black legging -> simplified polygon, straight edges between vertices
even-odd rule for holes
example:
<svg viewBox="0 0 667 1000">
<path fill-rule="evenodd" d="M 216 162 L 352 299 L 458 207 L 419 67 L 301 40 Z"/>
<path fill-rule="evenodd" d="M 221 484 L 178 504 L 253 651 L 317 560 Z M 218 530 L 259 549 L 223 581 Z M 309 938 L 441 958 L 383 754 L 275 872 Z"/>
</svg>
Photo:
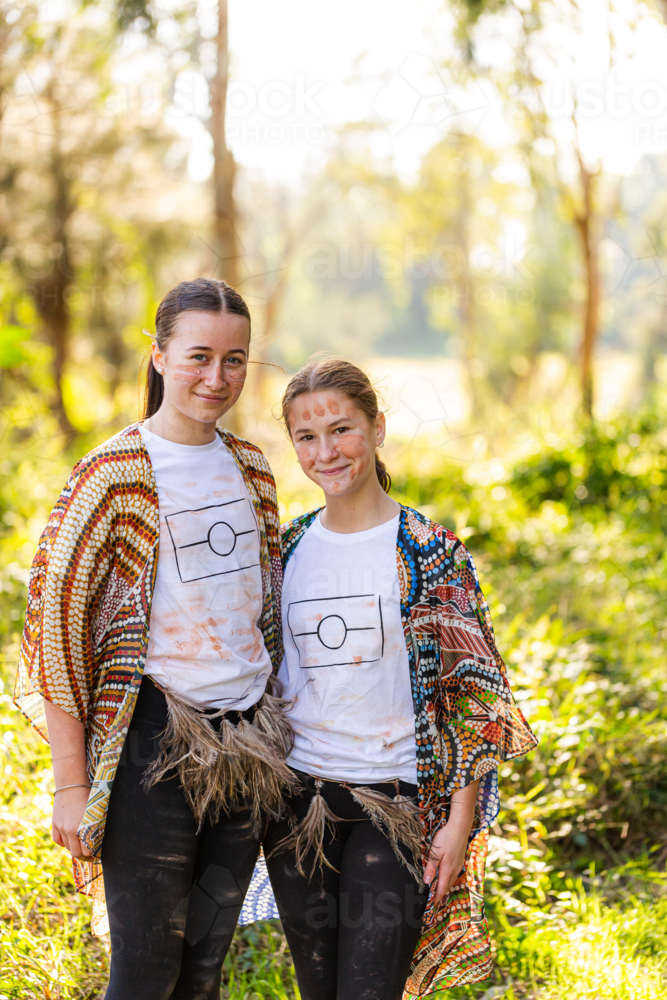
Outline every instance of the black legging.
<svg viewBox="0 0 667 1000">
<path fill-rule="evenodd" d="M 113 784 L 102 850 L 104 881 L 111 935 L 111 968 L 106 1000 L 219 1000 L 222 964 L 230 945 L 259 850 L 248 809 L 221 816 L 214 827 L 207 820 L 199 833 L 177 777 L 159 782 L 147 792 L 140 784 L 144 770 L 158 755 L 160 738 L 167 723 L 166 699 L 150 680 L 144 678 L 118 770 Z M 227 715 L 235 722 L 235 712 Z"/>
<path fill-rule="evenodd" d="M 418 939 L 427 898 L 405 866 L 398 861 L 386 835 L 375 828 L 348 791 L 338 783 L 325 781 L 321 792 L 332 812 L 346 822 L 335 823 L 335 830 L 326 829 L 324 854 L 337 871 L 324 867 L 308 879 L 298 873 L 293 852 L 270 854 L 280 840 L 290 833 L 288 822 L 270 823 L 264 843 L 270 877 L 284 929 L 294 963 L 302 1000 L 400 1000 Z M 290 804 L 298 821 L 304 817 L 315 791 L 313 777 L 296 771 L 306 790 L 302 796 L 292 798 Z M 395 791 L 393 782 L 368 786 L 393 797 Z M 400 782 L 401 795 L 416 796 L 417 786 Z M 306 874 L 312 869 L 313 851 L 303 863 Z"/>
</svg>

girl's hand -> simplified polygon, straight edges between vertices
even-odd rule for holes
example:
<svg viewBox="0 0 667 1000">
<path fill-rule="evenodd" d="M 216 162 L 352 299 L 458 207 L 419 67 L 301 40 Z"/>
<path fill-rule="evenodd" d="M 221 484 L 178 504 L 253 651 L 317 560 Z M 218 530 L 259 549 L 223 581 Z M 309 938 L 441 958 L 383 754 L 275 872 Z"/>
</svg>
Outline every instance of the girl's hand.
<svg viewBox="0 0 667 1000">
<path fill-rule="evenodd" d="M 428 885 L 432 882 L 437 872 L 438 879 L 434 902 L 438 904 L 455 883 L 464 866 L 470 828 L 466 828 L 455 824 L 450 821 L 434 835 L 429 855 L 429 859 L 424 871 L 424 882 Z"/>
<path fill-rule="evenodd" d="M 437 872 L 438 880 L 434 901 L 437 906 L 446 893 L 452 888 L 464 866 L 468 841 L 474 818 L 476 801 L 480 782 L 477 780 L 456 791 L 451 798 L 448 823 L 436 832 L 433 838 L 427 864 L 424 873 L 424 883 L 430 885 Z"/>
<path fill-rule="evenodd" d="M 69 850 L 73 858 L 84 860 L 92 857 L 91 852 L 79 841 L 78 831 L 90 793 L 89 780 L 86 765 L 85 736 L 83 723 L 45 698 L 44 703 L 48 732 L 52 753 L 55 787 L 62 789 L 54 797 L 52 824 L 52 835 L 55 842 Z"/>
<path fill-rule="evenodd" d="M 89 795 L 89 789 L 82 787 L 74 787 L 62 790 L 55 796 L 52 821 L 52 835 L 55 842 L 69 851 L 73 857 L 83 861 L 92 859 L 92 852 L 78 839 L 78 830 L 85 810 Z"/>
</svg>

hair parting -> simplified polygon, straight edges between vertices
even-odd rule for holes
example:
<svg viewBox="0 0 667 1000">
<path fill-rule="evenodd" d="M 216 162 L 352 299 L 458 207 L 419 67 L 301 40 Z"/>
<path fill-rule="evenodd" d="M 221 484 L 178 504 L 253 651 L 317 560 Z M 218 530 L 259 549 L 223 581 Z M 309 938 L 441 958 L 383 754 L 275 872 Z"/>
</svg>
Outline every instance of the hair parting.
<svg viewBox="0 0 667 1000">
<path fill-rule="evenodd" d="M 155 319 L 155 336 L 147 330 L 143 331 L 164 351 L 175 332 L 177 322 L 182 313 L 189 311 L 200 311 L 216 313 L 228 313 L 243 316 L 251 323 L 250 313 L 247 304 L 241 295 L 224 281 L 200 277 L 195 279 L 181 282 L 166 294 L 158 306 Z M 147 419 L 155 414 L 160 407 L 164 397 L 164 384 L 163 377 L 155 368 L 151 357 L 149 357 L 146 377 L 143 419 Z"/>
<path fill-rule="evenodd" d="M 343 392 L 360 408 L 372 423 L 379 412 L 377 393 L 368 376 L 361 368 L 342 358 L 331 357 L 312 360 L 293 376 L 286 389 L 282 401 L 282 418 L 289 433 L 289 417 L 293 400 L 304 394 L 329 390 Z M 385 492 L 390 493 L 392 483 L 391 474 L 375 451 L 375 466 L 378 479 Z"/>
</svg>

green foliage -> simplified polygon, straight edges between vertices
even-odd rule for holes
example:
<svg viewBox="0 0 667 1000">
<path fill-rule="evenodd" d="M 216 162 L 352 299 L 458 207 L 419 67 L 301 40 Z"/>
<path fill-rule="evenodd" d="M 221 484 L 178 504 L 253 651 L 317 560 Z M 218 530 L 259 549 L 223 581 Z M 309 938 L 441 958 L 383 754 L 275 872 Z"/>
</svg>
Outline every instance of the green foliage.
<svg viewBox="0 0 667 1000">
<path fill-rule="evenodd" d="M 92 938 L 89 931 L 90 916 L 88 902 L 72 891 L 71 875 L 61 851 L 55 850 L 50 838 L 51 789 L 52 781 L 48 748 L 19 718 L 6 691 L 0 697 L 0 729 L 4 762 L 2 790 L 0 794 L 0 839 L 2 854 L 2 873 L 0 891 L 0 995 L 13 998 L 52 997 L 71 998 L 89 996 L 106 966 L 106 955 L 102 941 Z M 14 665 L 16 650 L 5 650 L 6 676 Z"/>
<path fill-rule="evenodd" d="M 116 0 L 115 9 L 117 23 L 120 30 L 124 30 L 130 27 L 139 19 L 146 25 L 147 30 L 153 31 L 155 27 L 155 20 L 151 6 L 150 0 Z"/>
<path fill-rule="evenodd" d="M 30 332 L 19 326 L 6 324 L 0 327 L 0 368 L 5 369 L 14 368 L 28 361 L 29 356 L 24 347 L 24 343 Z"/>
</svg>

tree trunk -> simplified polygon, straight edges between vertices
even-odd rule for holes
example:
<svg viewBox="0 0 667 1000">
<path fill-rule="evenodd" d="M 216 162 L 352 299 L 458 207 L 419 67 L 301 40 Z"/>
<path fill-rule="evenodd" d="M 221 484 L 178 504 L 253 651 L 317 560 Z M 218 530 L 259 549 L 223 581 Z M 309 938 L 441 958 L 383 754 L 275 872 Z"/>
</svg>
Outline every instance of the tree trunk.
<svg viewBox="0 0 667 1000">
<path fill-rule="evenodd" d="M 593 362 L 599 331 L 600 300 L 599 237 L 594 202 L 595 188 L 597 173 L 587 170 L 579 152 L 578 155 L 582 193 L 582 210 L 574 217 L 581 240 L 585 277 L 585 298 L 583 327 L 580 354 L 580 375 L 583 413 L 588 420 L 593 419 L 594 397 L 594 383 Z"/>
<path fill-rule="evenodd" d="M 235 162 L 226 142 L 226 104 L 229 74 L 228 27 L 228 0 L 218 0 L 218 23 L 216 72 L 210 86 L 211 108 L 210 131 L 213 143 L 214 167 L 213 171 L 214 217 L 214 242 L 217 261 L 215 276 L 237 289 L 239 281 L 238 250 L 234 196 Z M 238 405 L 226 416 L 225 424 L 233 433 L 240 435 L 242 430 L 240 412 Z"/>
<path fill-rule="evenodd" d="M 214 230 L 215 248 L 218 259 L 216 276 L 236 288 L 239 281 L 238 252 L 234 198 L 235 163 L 231 151 L 227 148 L 225 127 L 226 117 L 226 104 L 229 74 L 228 29 L 228 0 L 218 0 L 217 64 L 215 76 L 211 82 L 211 111 L 210 130 L 213 142 L 214 166 L 213 174 L 214 196 Z"/>
<path fill-rule="evenodd" d="M 483 407 L 479 387 L 480 367 L 477 322 L 476 297 L 476 284 L 471 270 L 470 255 L 469 222 L 473 213 L 471 183 L 469 174 L 470 154 L 470 138 L 463 133 L 456 137 L 457 150 L 463 166 L 458 177 L 458 210 L 456 224 L 455 240 L 462 253 L 461 266 L 456 268 L 455 286 L 458 299 L 458 308 L 461 324 L 462 350 L 472 411 L 470 419 L 483 418 Z"/>
<path fill-rule="evenodd" d="M 74 278 L 68 238 L 68 224 L 74 208 L 65 162 L 61 152 L 61 137 L 60 110 L 57 98 L 51 93 L 51 115 L 53 131 L 50 165 L 51 178 L 54 190 L 53 217 L 58 223 L 57 230 L 60 248 L 54 256 L 50 272 L 33 283 L 32 292 L 36 307 L 44 326 L 48 341 L 53 350 L 52 369 L 55 392 L 54 407 L 61 431 L 69 440 L 75 432 L 66 410 L 63 397 L 63 380 L 68 358 L 71 327 L 71 316 L 68 301 L 68 294 Z"/>
</svg>

